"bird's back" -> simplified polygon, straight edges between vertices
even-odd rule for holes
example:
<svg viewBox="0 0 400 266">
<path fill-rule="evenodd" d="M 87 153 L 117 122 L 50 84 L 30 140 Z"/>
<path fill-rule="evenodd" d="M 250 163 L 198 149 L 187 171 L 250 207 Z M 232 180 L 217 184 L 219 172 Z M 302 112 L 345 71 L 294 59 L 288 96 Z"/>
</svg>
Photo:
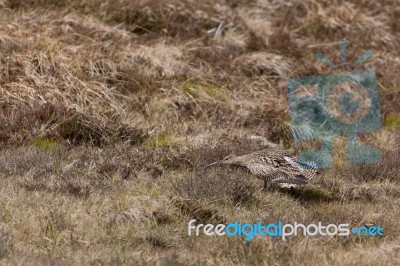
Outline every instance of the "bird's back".
<svg viewBox="0 0 400 266">
<path fill-rule="evenodd" d="M 282 150 L 274 149 L 267 149 L 265 150 L 257 151 L 246 155 L 240 156 L 248 169 L 255 175 L 264 180 L 279 183 L 306 184 L 316 175 L 316 166 L 314 162 L 306 163 L 301 163 L 297 161 L 295 157 Z"/>
</svg>

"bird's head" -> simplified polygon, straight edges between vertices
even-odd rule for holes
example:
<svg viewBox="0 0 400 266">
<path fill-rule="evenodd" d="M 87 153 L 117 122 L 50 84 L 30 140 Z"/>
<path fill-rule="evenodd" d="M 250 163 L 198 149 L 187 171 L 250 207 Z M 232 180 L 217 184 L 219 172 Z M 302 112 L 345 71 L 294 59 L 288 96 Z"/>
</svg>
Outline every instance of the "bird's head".
<svg viewBox="0 0 400 266">
<path fill-rule="evenodd" d="M 234 160 L 237 156 L 233 155 L 235 154 L 231 154 L 226 156 L 222 159 L 223 160 L 217 161 L 208 165 L 207 167 L 208 167 L 218 164 L 233 164 L 235 163 Z"/>
</svg>

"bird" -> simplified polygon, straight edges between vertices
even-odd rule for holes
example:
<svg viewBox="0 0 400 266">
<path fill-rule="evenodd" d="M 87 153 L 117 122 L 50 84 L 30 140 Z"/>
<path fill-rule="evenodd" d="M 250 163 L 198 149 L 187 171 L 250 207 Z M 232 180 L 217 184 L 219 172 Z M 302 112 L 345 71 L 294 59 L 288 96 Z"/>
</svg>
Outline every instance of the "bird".
<svg viewBox="0 0 400 266">
<path fill-rule="evenodd" d="M 275 148 L 269 148 L 250 153 L 245 155 L 238 156 L 231 154 L 225 157 L 221 160 L 210 164 L 207 167 L 219 164 L 223 164 L 234 165 L 248 169 L 254 175 L 264 181 L 264 190 L 268 189 L 270 183 L 274 183 L 286 188 L 288 187 L 292 188 L 298 185 L 307 185 L 318 172 L 316 163 L 311 161 L 309 162 L 299 162 L 294 156 L 283 150 Z"/>
</svg>

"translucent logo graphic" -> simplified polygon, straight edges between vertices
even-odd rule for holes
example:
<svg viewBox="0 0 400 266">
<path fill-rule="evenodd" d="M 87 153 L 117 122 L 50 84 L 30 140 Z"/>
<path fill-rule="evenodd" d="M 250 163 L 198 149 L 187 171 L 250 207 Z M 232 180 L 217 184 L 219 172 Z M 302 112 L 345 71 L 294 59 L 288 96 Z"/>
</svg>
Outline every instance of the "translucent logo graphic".
<svg viewBox="0 0 400 266">
<path fill-rule="evenodd" d="M 303 77 L 287 80 L 287 88 L 289 103 L 289 111 L 291 118 L 291 129 L 295 141 L 314 140 L 319 140 L 321 144 L 319 149 L 305 151 L 300 154 L 299 160 L 303 162 L 315 161 L 318 168 L 328 168 L 332 166 L 333 158 L 333 150 L 332 141 L 334 136 L 343 136 L 347 138 L 347 160 L 351 163 L 357 164 L 364 163 L 378 163 L 381 158 L 380 152 L 377 148 L 358 142 L 359 133 L 367 133 L 378 131 L 382 126 L 377 87 L 376 74 L 373 68 L 348 72 L 342 72 L 317 76 Z M 345 64 L 345 60 L 347 41 L 343 39 L 339 41 L 342 66 Z M 357 66 L 370 57 L 372 53 L 368 50 L 361 55 L 352 66 Z M 320 53 L 316 54 L 317 59 L 333 68 L 337 67 L 326 57 Z"/>
</svg>

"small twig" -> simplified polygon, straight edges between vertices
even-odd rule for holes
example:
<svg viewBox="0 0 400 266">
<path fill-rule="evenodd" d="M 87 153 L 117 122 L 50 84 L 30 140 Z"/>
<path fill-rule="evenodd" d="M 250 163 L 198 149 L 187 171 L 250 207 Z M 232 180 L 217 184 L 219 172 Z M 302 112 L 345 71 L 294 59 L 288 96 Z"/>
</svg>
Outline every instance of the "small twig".
<svg viewBox="0 0 400 266">
<path fill-rule="evenodd" d="M 313 44 L 307 45 L 307 48 L 311 48 L 322 47 L 327 46 L 336 45 L 340 42 L 331 42 L 329 43 Z"/>
</svg>

